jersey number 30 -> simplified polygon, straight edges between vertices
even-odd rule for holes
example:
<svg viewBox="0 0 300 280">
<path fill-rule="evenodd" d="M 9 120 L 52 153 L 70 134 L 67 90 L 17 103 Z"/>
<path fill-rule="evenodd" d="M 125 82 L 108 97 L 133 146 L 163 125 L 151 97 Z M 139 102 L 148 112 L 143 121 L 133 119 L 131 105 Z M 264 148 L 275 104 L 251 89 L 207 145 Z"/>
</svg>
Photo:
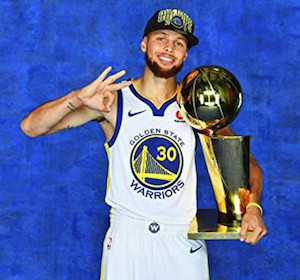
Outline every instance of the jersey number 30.
<svg viewBox="0 0 300 280">
<path fill-rule="evenodd" d="M 175 148 L 173 147 L 169 147 L 167 150 L 165 146 L 160 146 L 158 147 L 157 148 L 158 154 L 156 158 L 157 160 L 162 161 L 166 161 L 164 160 L 168 159 L 168 161 L 172 162 L 176 159 L 177 155 L 177 152 Z"/>
</svg>

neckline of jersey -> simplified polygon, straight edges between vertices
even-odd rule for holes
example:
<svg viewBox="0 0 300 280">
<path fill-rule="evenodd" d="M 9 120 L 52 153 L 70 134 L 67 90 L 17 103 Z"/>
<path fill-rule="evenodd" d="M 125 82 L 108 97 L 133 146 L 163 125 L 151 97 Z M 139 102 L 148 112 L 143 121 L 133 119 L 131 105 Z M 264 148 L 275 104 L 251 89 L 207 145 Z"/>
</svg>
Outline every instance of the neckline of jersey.
<svg viewBox="0 0 300 280">
<path fill-rule="evenodd" d="M 156 106 L 152 100 L 151 98 L 147 97 L 143 94 L 137 90 L 137 89 L 133 83 L 134 79 L 132 77 L 131 81 L 132 83 L 131 85 L 134 90 L 134 92 L 141 96 L 143 98 L 147 100 L 152 103 L 154 107 L 158 110 L 161 109 L 161 108 L 164 104 L 170 100 L 171 100 L 175 97 L 176 97 L 179 87 L 179 84 L 177 84 L 177 87 L 173 95 L 164 101 L 161 106 Z"/>
<path fill-rule="evenodd" d="M 164 113 L 167 107 L 176 100 L 177 90 L 178 92 L 178 86 L 174 94 L 169 98 L 159 107 L 158 107 L 154 104 L 150 98 L 148 98 L 139 92 L 138 91 L 132 83 L 129 87 L 133 94 L 139 99 L 145 103 L 150 107 L 152 111 L 154 116 L 164 116 Z M 133 82 L 133 79 L 132 80 Z"/>
</svg>

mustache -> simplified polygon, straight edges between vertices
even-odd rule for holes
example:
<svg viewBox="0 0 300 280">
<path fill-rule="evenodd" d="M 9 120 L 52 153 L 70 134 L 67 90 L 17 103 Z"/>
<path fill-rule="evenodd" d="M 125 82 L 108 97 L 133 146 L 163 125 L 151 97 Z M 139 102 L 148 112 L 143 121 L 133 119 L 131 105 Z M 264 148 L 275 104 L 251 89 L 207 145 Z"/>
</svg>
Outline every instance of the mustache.
<svg viewBox="0 0 300 280">
<path fill-rule="evenodd" d="M 162 78 L 166 78 L 166 79 L 174 76 L 179 73 L 182 68 L 184 63 L 182 62 L 180 65 L 174 66 L 168 70 L 165 70 L 160 67 L 157 62 L 153 61 L 150 57 L 146 51 L 145 55 L 145 59 L 146 63 L 149 68 L 154 74 L 157 77 Z"/>
</svg>

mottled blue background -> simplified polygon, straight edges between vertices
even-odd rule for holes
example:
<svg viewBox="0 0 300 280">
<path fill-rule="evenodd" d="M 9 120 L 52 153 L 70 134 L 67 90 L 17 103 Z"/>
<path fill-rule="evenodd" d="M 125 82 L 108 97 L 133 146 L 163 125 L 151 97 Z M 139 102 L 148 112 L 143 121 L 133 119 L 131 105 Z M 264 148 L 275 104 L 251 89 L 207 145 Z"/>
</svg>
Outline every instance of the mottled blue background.
<svg viewBox="0 0 300 280">
<path fill-rule="evenodd" d="M 102 242 L 108 223 L 108 208 L 104 202 L 107 159 L 103 148 L 104 136 L 95 121 L 78 128 L 42 138 L 30 139 L 23 135 L 19 129 L 20 120 L 37 105 L 65 94 L 84 85 L 95 78 L 106 66 L 113 65 L 115 71 L 124 68 L 128 71 L 127 78 L 140 76 L 144 63 L 143 54 L 139 49 L 144 24 L 156 9 L 168 7 L 178 7 L 189 13 L 195 22 L 200 44 L 192 50 L 179 78 L 195 67 L 204 64 L 215 64 L 224 66 L 233 72 L 241 82 L 244 92 L 244 102 L 243 109 L 233 125 L 234 130 L 241 135 L 252 134 L 252 150 L 264 171 L 265 185 L 262 202 L 269 234 L 255 247 L 235 241 L 208 241 L 211 280 L 243 279 L 299 279 L 299 196 L 299 124 L 300 52 L 300 0 L 244 0 L 222 0 L 132 1 L 26 0 L 0 0 L 0 86 L 1 90 L 0 131 L 1 184 L 0 191 L 0 280 L 98 279 L 99 275 Z M 203 162 L 199 159 L 199 207 L 215 207 Z"/>
</svg>

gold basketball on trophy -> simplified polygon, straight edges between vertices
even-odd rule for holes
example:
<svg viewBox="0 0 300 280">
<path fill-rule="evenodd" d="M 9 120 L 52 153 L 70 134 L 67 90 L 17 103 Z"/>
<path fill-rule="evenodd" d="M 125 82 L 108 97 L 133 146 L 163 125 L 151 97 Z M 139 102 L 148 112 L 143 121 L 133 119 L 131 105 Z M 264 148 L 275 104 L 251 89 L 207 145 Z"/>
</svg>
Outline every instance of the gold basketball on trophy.
<svg viewBox="0 0 300 280">
<path fill-rule="evenodd" d="M 241 107 L 242 101 L 242 93 L 240 84 L 233 74 L 224 68 L 219 66 L 201 66 L 190 72 L 181 82 L 177 100 L 181 109 L 182 114 L 184 118 L 190 125 L 206 134 L 211 134 L 232 122 L 237 115 Z"/>
</svg>

